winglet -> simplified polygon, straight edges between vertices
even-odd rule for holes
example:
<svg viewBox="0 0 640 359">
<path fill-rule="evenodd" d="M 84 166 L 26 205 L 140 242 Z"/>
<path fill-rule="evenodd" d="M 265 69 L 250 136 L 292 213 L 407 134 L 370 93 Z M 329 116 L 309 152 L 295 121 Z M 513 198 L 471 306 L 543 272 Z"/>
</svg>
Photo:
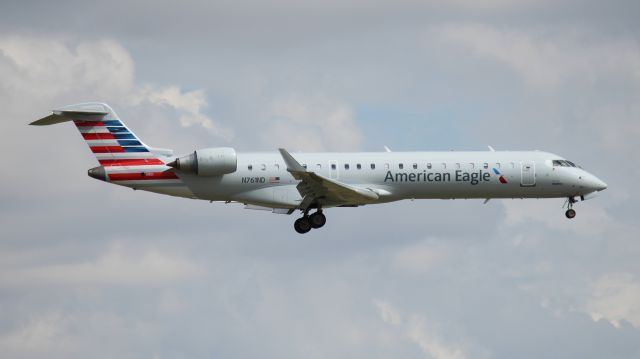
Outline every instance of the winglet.
<svg viewBox="0 0 640 359">
<path fill-rule="evenodd" d="M 279 152 L 280 152 L 287 167 L 287 171 L 292 172 L 306 172 L 306 169 L 285 149 L 280 147 Z"/>
</svg>

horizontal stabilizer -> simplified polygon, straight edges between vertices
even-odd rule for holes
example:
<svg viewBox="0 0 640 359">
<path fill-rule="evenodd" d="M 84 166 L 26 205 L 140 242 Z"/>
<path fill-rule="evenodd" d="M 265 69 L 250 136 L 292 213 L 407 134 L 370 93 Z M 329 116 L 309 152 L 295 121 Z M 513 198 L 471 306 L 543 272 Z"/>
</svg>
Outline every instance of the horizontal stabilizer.
<svg viewBox="0 0 640 359">
<path fill-rule="evenodd" d="M 30 125 L 43 126 L 52 125 L 69 121 L 76 119 L 89 120 L 99 120 L 104 116 L 109 114 L 109 109 L 102 104 L 96 103 L 86 103 L 84 104 L 79 104 L 62 107 L 62 108 L 53 110 L 51 115 L 30 123 Z"/>
<path fill-rule="evenodd" d="M 56 124 L 69 121 L 72 120 L 56 114 L 52 114 L 48 116 L 47 116 L 36 121 L 30 123 L 30 125 L 41 126 L 53 125 Z"/>
</svg>

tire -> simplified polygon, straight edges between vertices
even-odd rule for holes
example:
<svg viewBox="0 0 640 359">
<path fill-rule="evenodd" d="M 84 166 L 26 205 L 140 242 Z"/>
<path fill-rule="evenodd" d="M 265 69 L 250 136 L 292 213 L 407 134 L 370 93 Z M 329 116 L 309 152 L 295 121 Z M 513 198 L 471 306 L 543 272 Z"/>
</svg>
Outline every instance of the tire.
<svg viewBox="0 0 640 359">
<path fill-rule="evenodd" d="M 573 219 L 576 215 L 576 214 L 575 210 L 571 209 L 568 209 L 565 214 L 568 219 Z"/>
<path fill-rule="evenodd" d="M 312 228 L 317 229 L 323 227 L 326 223 L 326 216 L 321 212 L 316 212 L 310 216 L 309 219 L 310 224 Z"/>
<path fill-rule="evenodd" d="M 308 217 L 304 217 L 297 219 L 294 223 L 294 229 L 295 229 L 297 233 L 304 234 L 310 231 L 312 228 L 309 220 Z"/>
</svg>

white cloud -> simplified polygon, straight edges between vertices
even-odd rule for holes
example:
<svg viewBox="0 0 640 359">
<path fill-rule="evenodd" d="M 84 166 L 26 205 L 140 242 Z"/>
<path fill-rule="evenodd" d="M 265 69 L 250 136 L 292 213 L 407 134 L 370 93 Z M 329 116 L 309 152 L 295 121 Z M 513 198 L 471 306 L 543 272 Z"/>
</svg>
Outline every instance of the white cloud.
<svg viewBox="0 0 640 359">
<path fill-rule="evenodd" d="M 402 319 L 401 315 L 397 311 L 390 303 L 380 300 L 374 300 L 373 303 L 377 308 L 382 319 L 385 323 L 393 325 L 398 325 L 402 324 Z"/>
<path fill-rule="evenodd" d="M 372 302 L 378 310 L 380 318 L 386 323 L 395 327 L 401 328 L 405 336 L 415 343 L 427 357 L 437 359 L 462 359 L 466 358 L 463 349 L 444 342 L 434 331 L 426 326 L 427 322 L 424 316 L 416 314 L 410 315 L 407 321 L 403 321 L 402 316 L 398 310 L 390 303 L 382 300 L 377 299 Z"/>
<path fill-rule="evenodd" d="M 599 80 L 603 73 L 623 78 L 630 77 L 637 82 L 640 78 L 640 50 L 635 42 L 622 40 L 597 41 L 592 34 L 569 31 L 554 32 L 534 30 L 515 30 L 511 28 L 501 28 L 484 24 L 470 23 L 459 23 L 442 26 L 437 32 L 437 37 L 443 41 L 458 44 L 478 55 L 496 59 L 506 64 L 531 85 L 548 87 L 560 85 L 569 79 L 592 82 Z"/>
<path fill-rule="evenodd" d="M 4 97 L 3 105 L 5 109 L 18 114 L 37 110 L 41 113 L 49 109 L 42 106 L 60 106 L 75 103 L 91 101 L 109 101 L 118 106 L 134 106 L 146 101 L 152 104 L 169 106 L 177 112 L 178 119 L 183 126 L 199 126 L 213 134 L 226 139 L 232 135 L 231 131 L 217 123 L 202 111 L 208 104 L 203 90 L 183 92 L 179 86 L 172 85 L 163 87 L 138 84 L 135 78 L 135 64 L 130 54 L 124 47 L 114 40 L 103 40 L 88 42 L 81 42 L 71 45 L 62 39 L 46 37 L 34 37 L 10 35 L 0 35 L 0 77 L 4 80 L 0 84 L 0 93 Z"/>
<path fill-rule="evenodd" d="M 196 90 L 183 93 L 178 86 L 172 86 L 157 88 L 147 85 L 142 89 L 140 99 L 146 100 L 155 105 L 166 105 L 182 113 L 178 119 L 183 127 L 200 126 L 229 141 L 233 136 L 233 131 L 218 124 L 201 112 L 207 105 L 207 101 L 203 90 Z"/>
<path fill-rule="evenodd" d="M 85 284 L 100 285 L 104 284 L 117 285 L 162 285 L 181 280 L 187 280 L 195 278 L 202 272 L 198 265 L 187 259 L 176 255 L 168 254 L 153 248 L 147 249 L 139 253 L 120 245 L 114 245 L 103 254 L 93 260 L 71 263 L 36 266 L 23 269 L 17 269 L 5 268 L 0 275 L 0 283 L 7 285 L 26 285 L 47 284 L 66 285 Z"/>
<path fill-rule="evenodd" d="M 66 332 L 66 321 L 63 315 L 58 312 L 52 312 L 39 317 L 32 318 L 21 326 L 10 332 L 0 336 L 0 350 L 3 354 L 3 356 L 16 358 L 19 357 L 39 357 L 46 356 L 54 352 L 59 354 L 68 353 L 72 348 L 72 343 L 71 339 Z"/>
<path fill-rule="evenodd" d="M 632 273 L 614 273 L 600 276 L 591 284 L 591 292 L 589 297 L 586 302 L 585 309 L 595 321 L 605 318 L 616 327 L 620 327 L 623 320 L 630 322 L 636 327 L 640 327 L 640 283 Z"/>
<path fill-rule="evenodd" d="M 115 41 L 109 40 L 81 43 L 74 47 L 66 45 L 62 40 L 40 37 L 32 37 L 5 35 L 0 35 L 0 74 L 3 78 L 2 87 L 9 94 L 17 97 L 26 95 L 29 100 L 41 101 L 42 96 L 49 100 L 72 93 L 105 97 L 111 97 L 120 93 L 128 93 L 133 85 L 134 63 L 128 52 Z"/>
<path fill-rule="evenodd" d="M 500 201 L 505 209 L 505 213 L 504 224 L 514 227 L 534 223 L 541 223 L 551 229 L 571 232 L 584 235 L 597 233 L 599 234 L 614 231 L 618 231 L 627 226 L 618 222 L 603 208 L 603 204 L 599 202 L 597 198 L 583 202 L 579 202 L 574 205 L 574 208 L 578 214 L 575 219 L 569 220 L 565 217 L 564 213 L 566 209 L 561 207 L 562 199 L 550 200 L 514 200 L 506 199 Z"/>
<path fill-rule="evenodd" d="M 396 268 L 409 273 L 420 274 L 427 274 L 442 264 L 446 262 L 450 255 L 450 250 L 446 247 L 439 245 L 434 241 L 424 241 L 420 243 L 402 248 L 397 251 L 393 257 L 393 263 Z"/>
<path fill-rule="evenodd" d="M 413 316 L 410 321 L 407 328 L 407 335 L 412 340 L 422 349 L 424 353 L 435 359 L 462 359 L 466 358 L 462 349 L 446 344 L 439 338 L 428 331 L 426 327 L 426 321 L 421 316 Z"/>
<path fill-rule="evenodd" d="M 274 143 L 288 147 L 292 150 L 318 151 L 329 150 L 355 150 L 361 148 L 365 138 L 355 122 L 353 111 L 347 104 L 320 96 L 305 97 L 301 96 L 290 96 L 273 101 L 269 113 L 269 126 L 265 130 L 263 138 L 265 142 Z"/>
</svg>

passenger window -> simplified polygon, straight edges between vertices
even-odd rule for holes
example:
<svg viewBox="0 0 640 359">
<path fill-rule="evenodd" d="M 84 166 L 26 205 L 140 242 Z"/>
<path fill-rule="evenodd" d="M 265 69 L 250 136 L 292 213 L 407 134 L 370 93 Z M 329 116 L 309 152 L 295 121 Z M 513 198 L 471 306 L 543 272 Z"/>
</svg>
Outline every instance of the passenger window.
<svg viewBox="0 0 640 359">
<path fill-rule="evenodd" d="M 398 165 L 399 169 L 403 169 L 403 164 L 401 163 Z"/>
<path fill-rule="evenodd" d="M 430 169 L 432 168 L 432 164 L 431 163 L 427 163 L 427 168 Z"/>
<path fill-rule="evenodd" d="M 265 165 L 267 164 L 261 164 L 261 170 L 265 171 L 267 166 Z"/>
<path fill-rule="evenodd" d="M 317 170 L 321 170 L 322 169 L 322 165 L 321 164 L 317 164 L 316 166 Z"/>
<path fill-rule="evenodd" d="M 474 163 L 470 163 L 470 168 L 473 169 L 475 168 L 475 164 Z"/>
<path fill-rule="evenodd" d="M 484 163 L 483 166 L 484 169 L 488 169 L 488 163 Z"/>
<path fill-rule="evenodd" d="M 248 166 L 248 170 L 251 171 L 252 171 L 253 166 L 250 164 Z"/>
<path fill-rule="evenodd" d="M 417 169 L 418 168 L 418 164 L 416 163 L 413 164 L 413 169 Z"/>
<path fill-rule="evenodd" d="M 375 170 L 375 164 L 373 163 L 371 163 L 371 169 L 374 170 Z"/>
<path fill-rule="evenodd" d="M 361 164 L 358 163 L 356 166 L 357 169 L 360 170 L 361 170 L 362 166 L 361 168 Z"/>
<path fill-rule="evenodd" d="M 390 166 L 389 167 L 389 163 L 385 163 L 385 165 L 384 165 L 386 170 L 389 170 Z"/>
<path fill-rule="evenodd" d="M 446 163 L 442 163 L 442 168 L 445 169 L 447 168 L 447 164 Z"/>
<path fill-rule="evenodd" d="M 277 164 L 274 164 L 274 166 L 277 172 L 278 170 L 279 172 L 279 164 L 275 163 Z"/>
<path fill-rule="evenodd" d="M 333 164 L 331 164 L 331 169 L 334 170 L 336 170 L 336 164 L 331 163 Z"/>
<path fill-rule="evenodd" d="M 500 163 L 496 163 L 495 167 L 498 169 L 502 166 L 501 165 Z"/>
<path fill-rule="evenodd" d="M 515 168 L 515 163 L 514 162 L 510 162 L 512 168 Z"/>
<path fill-rule="evenodd" d="M 307 167 L 307 164 L 302 164 L 302 166 L 306 171 Z"/>
<path fill-rule="evenodd" d="M 460 163 L 456 163 L 456 169 L 460 169 L 461 168 Z"/>
<path fill-rule="evenodd" d="M 345 170 L 349 170 L 349 164 L 344 164 L 344 168 Z"/>
</svg>

